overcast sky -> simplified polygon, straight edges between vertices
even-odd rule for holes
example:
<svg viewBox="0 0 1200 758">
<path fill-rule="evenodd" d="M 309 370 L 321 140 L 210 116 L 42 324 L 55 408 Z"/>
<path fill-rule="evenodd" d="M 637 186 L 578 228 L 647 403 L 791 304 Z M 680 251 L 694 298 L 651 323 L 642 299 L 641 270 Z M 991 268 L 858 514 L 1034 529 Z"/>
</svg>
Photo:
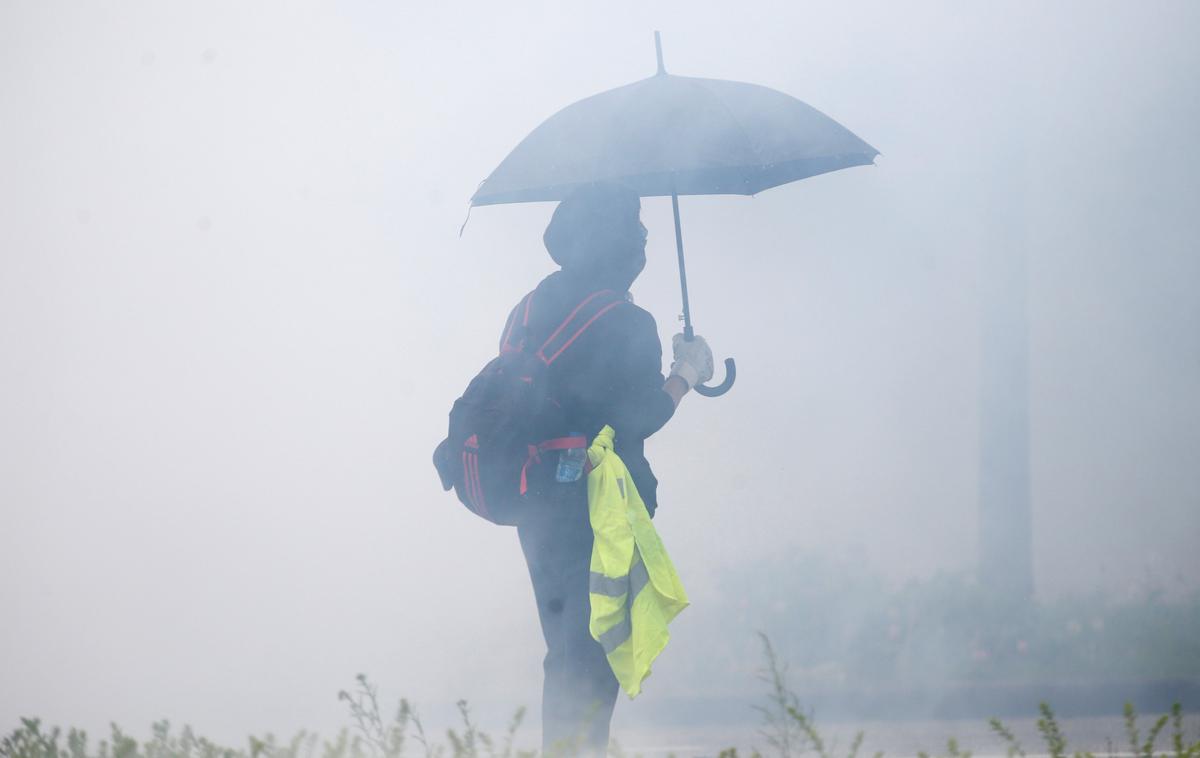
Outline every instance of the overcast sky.
<svg viewBox="0 0 1200 758">
<path fill-rule="evenodd" d="M 853 557 L 894 581 L 974 568 L 978 469 L 981 266 L 1018 245 L 1026 257 L 1035 585 L 1044 600 L 1069 592 L 1196 587 L 1200 530 L 1200 162 L 1193 141 L 1200 114 L 1200 6 L 1195 3 L 787 3 L 294 3 L 2 2 L 0 24 L 0 727 L 25 714 L 97 728 L 114 719 L 137 732 L 163 715 L 224 738 L 343 722 L 334 694 L 360 671 L 423 703 L 464 698 L 538 704 L 542 640 L 516 534 L 478 521 L 439 489 L 430 460 L 451 403 L 493 350 L 506 311 L 552 267 L 540 241 L 552 204 L 481 207 L 458 237 L 472 191 L 527 132 L 572 100 L 654 74 L 653 29 L 661 29 L 669 72 L 755 82 L 798 96 L 882 151 L 876 166 L 847 170 L 745 197 L 682 198 L 694 322 L 719 357 L 739 359 L 738 386 L 719 401 L 691 396 L 647 450 L 662 483 L 657 524 L 696 605 L 705 603 L 721 570 L 761 555 L 815 551 Z M 679 308 L 669 200 L 645 200 L 649 265 L 633 291 L 669 346 Z M 682 615 L 676 634 L 704 635 Z M 669 650 L 655 678 L 670 680 Z"/>
</svg>

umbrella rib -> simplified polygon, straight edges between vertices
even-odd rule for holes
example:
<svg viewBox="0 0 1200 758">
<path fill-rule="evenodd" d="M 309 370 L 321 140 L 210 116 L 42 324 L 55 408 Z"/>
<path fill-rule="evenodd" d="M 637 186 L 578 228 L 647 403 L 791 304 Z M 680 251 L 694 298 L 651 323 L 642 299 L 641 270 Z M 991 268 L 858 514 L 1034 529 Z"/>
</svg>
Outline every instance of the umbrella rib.
<svg viewBox="0 0 1200 758">
<path fill-rule="evenodd" d="M 746 144 L 753 149 L 753 152 L 758 152 L 744 126 L 724 100 L 702 84 L 697 79 L 691 78 L 691 82 L 697 87 L 714 99 L 726 113 L 741 134 Z"/>
</svg>

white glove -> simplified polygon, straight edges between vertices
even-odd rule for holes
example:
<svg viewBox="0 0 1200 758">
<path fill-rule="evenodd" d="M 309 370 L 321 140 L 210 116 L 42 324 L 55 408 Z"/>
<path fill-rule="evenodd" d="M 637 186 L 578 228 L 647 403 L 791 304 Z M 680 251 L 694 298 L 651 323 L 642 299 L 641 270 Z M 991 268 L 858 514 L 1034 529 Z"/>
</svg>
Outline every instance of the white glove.
<svg viewBox="0 0 1200 758">
<path fill-rule="evenodd" d="M 676 334 L 672 341 L 674 359 L 671 368 L 670 375 L 682 378 L 688 385 L 689 389 L 699 384 L 707 383 L 712 377 L 714 372 L 712 352 L 704 339 L 697 335 L 690 341 L 685 339 L 683 334 Z"/>
</svg>

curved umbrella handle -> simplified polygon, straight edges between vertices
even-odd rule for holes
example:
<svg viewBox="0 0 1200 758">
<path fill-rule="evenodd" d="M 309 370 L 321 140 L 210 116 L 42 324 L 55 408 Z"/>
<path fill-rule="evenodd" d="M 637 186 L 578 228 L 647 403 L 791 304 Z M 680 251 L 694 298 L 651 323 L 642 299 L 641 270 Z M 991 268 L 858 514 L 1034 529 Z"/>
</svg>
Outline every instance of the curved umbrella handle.
<svg viewBox="0 0 1200 758">
<path fill-rule="evenodd" d="M 716 386 L 696 385 L 693 389 L 701 395 L 707 397 L 716 397 L 724 394 L 730 390 L 736 379 L 736 366 L 733 358 L 727 358 L 724 362 L 726 370 L 726 375 L 722 383 Z"/>
</svg>

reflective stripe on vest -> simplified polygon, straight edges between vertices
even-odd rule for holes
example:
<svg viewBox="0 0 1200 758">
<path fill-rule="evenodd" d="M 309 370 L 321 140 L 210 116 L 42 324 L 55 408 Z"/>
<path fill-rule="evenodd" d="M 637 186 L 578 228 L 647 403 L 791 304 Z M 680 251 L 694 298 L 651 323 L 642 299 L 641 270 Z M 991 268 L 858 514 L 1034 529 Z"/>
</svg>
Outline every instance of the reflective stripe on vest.
<svg viewBox="0 0 1200 758">
<path fill-rule="evenodd" d="M 590 572 L 589 591 L 593 594 L 603 595 L 607 597 L 620 597 L 632 588 L 631 599 L 637 595 L 649 579 L 648 573 L 643 562 L 639 559 L 631 568 L 630 574 L 617 578 L 607 577 L 598 572 Z"/>
<path fill-rule="evenodd" d="M 598 640 L 607 656 L 632 636 L 633 603 L 643 589 L 649 582 L 649 575 L 644 563 L 638 558 L 628 574 L 616 580 L 595 572 L 591 572 L 590 585 L 590 593 L 613 597 L 618 597 L 628 594 L 625 605 L 626 614 L 623 620 L 600 635 Z"/>
</svg>

